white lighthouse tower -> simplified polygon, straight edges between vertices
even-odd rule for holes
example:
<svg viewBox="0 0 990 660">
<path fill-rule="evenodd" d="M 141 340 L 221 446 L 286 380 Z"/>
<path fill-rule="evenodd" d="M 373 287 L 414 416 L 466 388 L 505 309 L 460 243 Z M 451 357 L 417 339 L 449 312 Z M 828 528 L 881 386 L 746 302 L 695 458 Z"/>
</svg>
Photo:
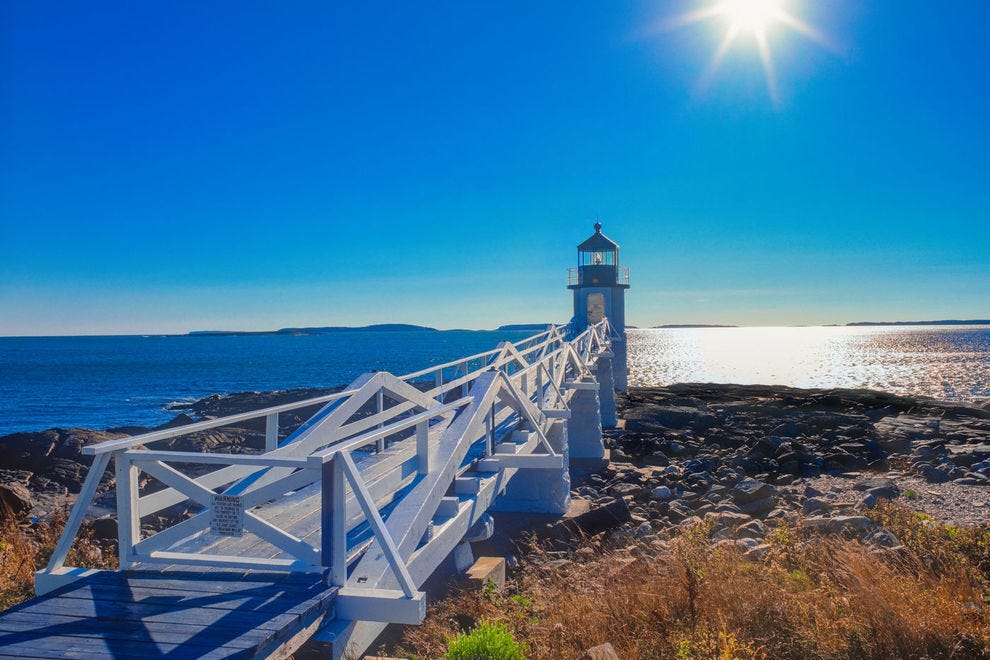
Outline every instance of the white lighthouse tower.
<svg viewBox="0 0 990 660">
<path fill-rule="evenodd" d="M 574 295 L 574 314 L 571 324 L 577 333 L 607 317 L 616 336 L 612 340 L 613 359 L 612 368 L 615 389 L 623 393 L 627 388 L 627 360 L 624 300 L 625 290 L 629 288 L 629 270 L 619 265 L 619 245 L 601 233 L 602 223 L 596 222 L 594 226 L 595 233 L 578 246 L 578 267 L 569 269 L 568 284 Z"/>
</svg>

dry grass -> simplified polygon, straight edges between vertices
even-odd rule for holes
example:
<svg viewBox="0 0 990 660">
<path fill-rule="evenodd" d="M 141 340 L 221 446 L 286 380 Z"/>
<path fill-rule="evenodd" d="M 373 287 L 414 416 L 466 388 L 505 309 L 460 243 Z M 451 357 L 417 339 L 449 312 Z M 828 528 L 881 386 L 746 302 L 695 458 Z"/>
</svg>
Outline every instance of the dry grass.
<svg viewBox="0 0 990 660">
<path fill-rule="evenodd" d="M 936 548 L 905 541 L 906 549 L 878 552 L 850 538 L 804 537 L 785 527 L 770 534 L 774 548 L 762 562 L 748 561 L 734 550 L 715 547 L 705 526 L 700 525 L 677 536 L 667 547 L 639 546 L 615 552 L 593 542 L 569 564 L 553 569 L 542 567 L 551 557 L 535 547 L 521 573 L 510 582 L 504 594 L 460 592 L 432 608 L 424 625 L 406 629 L 401 645 L 393 654 L 419 658 L 442 658 L 447 638 L 483 620 L 503 622 L 513 629 L 517 639 L 528 643 L 533 659 L 573 659 L 590 647 L 609 640 L 622 658 L 873 658 L 990 657 L 990 595 L 978 545 L 950 545 L 937 535 L 926 539 Z M 913 514 L 888 507 L 876 513 L 887 519 L 894 534 L 908 536 L 915 526 Z M 970 539 L 990 539 L 990 527 L 964 532 Z"/>
<path fill-rule="evenodd" d="M 50 519 L 27 526 L 18 521 L 6 518 L 0 523 L 0 610 L 4 610 L 34 596 L 33 573 L 47 564 L 67 519 L 65 510 L 58 510 Z M 84 524 L 77 537 L 66 563 L 70 565 L 112 569 L 117 567 L 116 547 L 112 544 L 102 547 L 95 538 L 89 525 Z"/>
</svg>

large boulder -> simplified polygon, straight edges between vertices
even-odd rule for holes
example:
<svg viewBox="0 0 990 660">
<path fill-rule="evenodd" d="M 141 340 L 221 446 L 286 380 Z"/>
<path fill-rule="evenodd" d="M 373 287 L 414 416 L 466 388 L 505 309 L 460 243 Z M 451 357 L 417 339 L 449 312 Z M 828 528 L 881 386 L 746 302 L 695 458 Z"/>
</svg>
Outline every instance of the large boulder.
<svg viewBox="0 0 990 660">
<path fill-rule="evenodd" d="M 0 485 L 0 519 L 10 519 L 15 518 L 30 510 L 34 503 L 30 491 L 23 485 L 19 483 L 6 483 Z"/>
</svg>

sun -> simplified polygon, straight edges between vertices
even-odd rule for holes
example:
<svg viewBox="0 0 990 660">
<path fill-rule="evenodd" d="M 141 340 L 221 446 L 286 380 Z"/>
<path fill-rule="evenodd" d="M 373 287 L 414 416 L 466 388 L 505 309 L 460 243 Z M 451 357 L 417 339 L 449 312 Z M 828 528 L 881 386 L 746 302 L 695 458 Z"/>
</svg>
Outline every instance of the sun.
<svg viewBox="0 0 990 660">
<path fill-rule="evenodd" d="M 770 24 L 778 20 L 783 10 L 780 0 L 726 0 L 722 5 L 722 10 L 733 26 L 739 29 L 749 30 L 755 33 L 765 31 Z"/>
<path fill-rule="evenodd" d="M 774 105 L 780 104 L 776 73 L 770 47 L 769 36 L 771 29 L 779 25 L 810 39 L 831 50 L 837 50 L 824 34 L 798 17 L 789 6 L 796 0 L 717 0 L 717 1 L 660 23 L 657 28 L 662 31 L 697 23 L 718 19 L 726 24 L 725 32 L 699 83 L 699 91 L 707 87 L 725 56 L 739 42 L 745 39 L 756 45 L 765 74 L 769 95 Z"/>
</svg>

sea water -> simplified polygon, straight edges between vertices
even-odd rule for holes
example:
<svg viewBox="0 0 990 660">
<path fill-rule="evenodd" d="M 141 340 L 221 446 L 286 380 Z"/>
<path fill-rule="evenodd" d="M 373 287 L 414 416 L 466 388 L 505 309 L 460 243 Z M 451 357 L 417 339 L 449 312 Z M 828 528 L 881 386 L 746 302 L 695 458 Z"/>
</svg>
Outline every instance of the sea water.
<svg viewBox="0 0 990 660">
<path fill-rule="evenodd" d="M 954 401 L 975 402 L 990 398 L 990 326 L 831 326 L 823 327 L 764 327 L 651 329 L 628 330 L 629 385 L 663 385 L 678 382 L 700 382 L 785 385 L 796 387 L 833 388 L 867 388 Z"/>
<path fill-rule="evenodd" d="M 306 335 L 277 334 L 160 336 L 0 337 L 0 435 L 58 427 L 108 428 L 131 425 L 152 426 L 166 422 L 178 413 L 165 407 L 174 402 L 191 402 L 211 394 L 346 385 L 365 372 L 379 370 L 401 375 L 495 348 L 501 340 L 518 341 L 534 333 L 530 331 L 362 331 Z"/>
<path fill-rule="evenodd" d="M 500 340 L 518 341 L 532 333 L 525 331 L 425 331 L 421 332 L 353 332 L 318 335 L 238 335 L 0 338 L 0 434 L 60 427 L 107 428 L 130 425 L 152 426 L 169 421 L 176 413 L 165 406 L 173 402 L 188 402 L 216 393 L 346 385 L 366 371 L 383 370 L 400 375 L 494 348 Z M 990 326 L 918 326 L 910 327 L 833 327 L 723 328 L 628 330 L 630 385 L 660 385 L 679 382 L 763 383 L 807 387 L 864 387 L 958 401 L 979 401 L 990 397 Z"/>
</svg>

